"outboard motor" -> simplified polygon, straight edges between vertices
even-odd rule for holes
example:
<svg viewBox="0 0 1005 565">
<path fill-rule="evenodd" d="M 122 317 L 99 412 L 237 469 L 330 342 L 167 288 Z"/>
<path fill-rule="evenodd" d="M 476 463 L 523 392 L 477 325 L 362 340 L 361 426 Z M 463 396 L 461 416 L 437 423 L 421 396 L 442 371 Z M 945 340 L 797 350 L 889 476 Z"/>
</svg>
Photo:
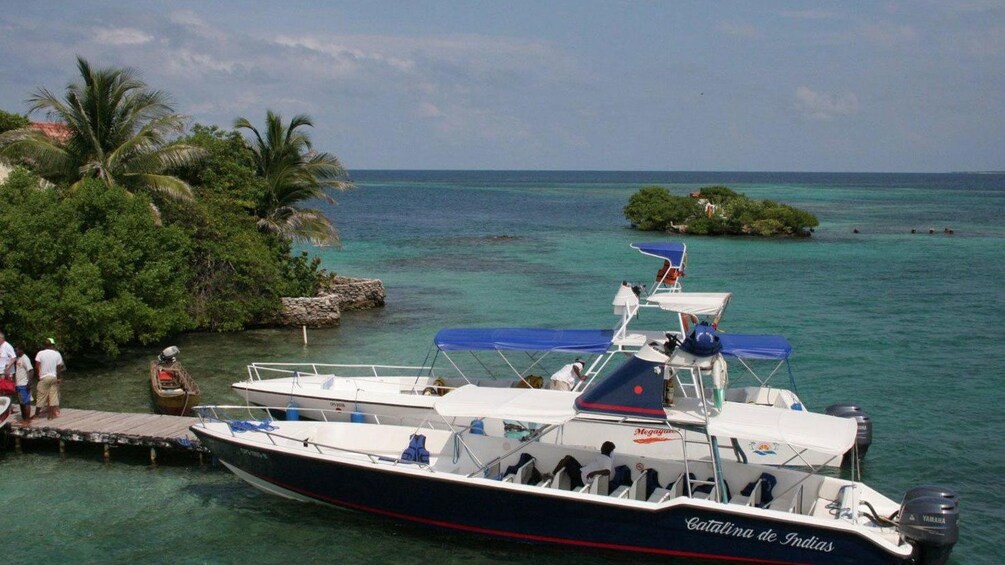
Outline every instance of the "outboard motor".
<svg viewBox="0 0 1005 565">
<path fill-rule="evenodd" d="M 158 356 L 158 362 L 162 365 L 174 363 L 176 358 L 180 351 L 177 346 L 170 346 L 161 352 Z"/>
<path fill-rule="evenodd" d="M 922 486 L 911 489 L 905 496 L 899 512 L 899 532 L 914 548 L 914 560 L 920 565 L 942 565 L 946 563 L 959 534 L 958 522 L 959 518 L 958 498 L 955 492 L 947 488 L 936 486 Z"/>
<path fill-rule="evenodd" d="M 858 404 L 852 403 L 840 403 L 826 407 L 825 414 L 838 417 L 851 418 L 857 420 L 858 428 L 856 438 L 856 444 L 859 460 L 863 461 L 872 442 L 873 434 L 873 427 L 871 419 L 861 408 Z M 844 454 L 842 461 L 842 466 L 850 465 L 852 456 L 852 450 Z"/>
</svg>

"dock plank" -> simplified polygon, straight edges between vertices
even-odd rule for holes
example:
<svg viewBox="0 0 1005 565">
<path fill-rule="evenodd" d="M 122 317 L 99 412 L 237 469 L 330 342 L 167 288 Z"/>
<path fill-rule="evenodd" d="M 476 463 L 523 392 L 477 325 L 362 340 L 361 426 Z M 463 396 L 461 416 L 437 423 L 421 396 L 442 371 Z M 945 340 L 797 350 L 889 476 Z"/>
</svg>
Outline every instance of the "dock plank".
<svg viewBox="0 0 1005 565">
<path fill-rule="evenodd" d="M 110 412 L 64 408 L 58 418 L 50 420 L 46 418 L 35 418 L 27 426 L 21 426 L 20 417 L 15 415 L 13 425 L 8 432 L 15 437 L 33 439 L 57 439 L 65 441 L 110 445 L 134 445 L 202 452 L 206 450 L 188 428 L 200 420 L 196 417 L 184 417 L 154 414 Z"/>
</svg>

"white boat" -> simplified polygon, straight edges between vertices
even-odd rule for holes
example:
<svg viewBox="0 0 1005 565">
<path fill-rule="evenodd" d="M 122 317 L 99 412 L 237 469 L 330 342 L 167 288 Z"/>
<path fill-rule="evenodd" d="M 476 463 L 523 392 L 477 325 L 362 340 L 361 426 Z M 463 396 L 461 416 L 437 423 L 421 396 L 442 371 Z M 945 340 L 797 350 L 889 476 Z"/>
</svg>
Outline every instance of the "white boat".
<svg viewBox="0 0 1005 565">
<path fill-rule="evenodd" d="M 222 463 L 247 482 L 269 493 L 373 513 L 397 520 L 506 539 L 633 553 L 778 563 L 939 565 L 945 563 L 958 536 L 958 507 L 955 493 L 935 486 L 911 489 L 900 504 L 860 482 L 801 471 L 721 460 L 715 448 L 717 437 L 752 437 L 782 440 L 794 448 L 842 454 L 855 442 L 856 424 L 848 419 L 725 401 L 719 409 L 708 398 L 688 399 L 669 408 L 663 405 L 666 368 L 696 366 L 704 363 L 676 350 L 669 356 L 645 346 L 606 379 L 583 393 L 465 386 L 436 400 L 430 420 L 465 421 L 471 418 L 515 418 L 538 422 L 543 428 L 525 442 L 483 434 L 475 427 L 435 427 L 369 423 L 232 419 L 224 407 L 201 407 L 201 421 L 191 429 Z M 706 459 L 641 454 L 614 448 L 614 474 L 601 475 L 570 491 L 571 476 L 560 470 L 552 477 L 537 475 L 551 470 L 568 454 L 585 463 L 596 456 L 596 445 L 608 436 L 595 436 L 592 450 L 558 445 L 544 439 L 574 419 L 607 419 L 606 431 L 630 421 L 645 421 L 674 433 L 685 428 L 705 435 Z M 249 407 L 235 407 L 247 419 Z"/>
<path fill-rule="evenodd" d="M 294 406 L 298 416 L 310 419 L 361 420 L 403 423 L 426 417 L 439 397 L 469 383 L 488 388 L 529 387 L 537 386 L 533 372 L 540 372 L 544 363 L 558 356 L 581 356 L 587 358 L 585 389 L 589 389 L 613 362 L 657 340 L 667 341 L 668 331 L 636 331 L 628 325 L 638 312 L 638 301 L 627 305 L 623 286 L 613 304 L 615 313 L 621 317 L 616 330 L 600 330 L 521 328 L 450 328 L 439 331 L 434 340 L 435 353 L 429 366 L 404 366 L 254 363 L 248 367 L 248 380 L 232 383 L 232 388 L 249 403 L 260 406 Z M 732 441 L 721 447 L 727 457 L 768 465 L 840 466 L 843 457 L 808 450 L 793 450 L 784 444 L 755 438 L 742 442 Z M 679 316 L 720 318 L 731 297 L 730 293 L 693 293 L 675 292 L 658 295 L 661 306 Z M 671 448 L 676 456 L 682 456 L 685 440 L 643 423 L 633 427 L 618 427 L 612 440 L 643 455 Z M 753 355 L 772 356 L 787 363 L 791 347 L 779 336 L 747 336 L 732 334 L 724 340 L 723 355 L 741 362 Z M 793 391 L 761 386 L 725 387 L 725 399 L 732 402 L 758 404 L 784 410 L 801 409 L 801 402 Z M 673 379 L 668 379 L 667 403 L 698 398 L 710 391 L 698 390 L 699 371 L 721 372 L 726 363 L 718 356 L 699 366 L 677 368 Z M 568 445 L 590 445 L 605 423 L 574 420 L 550 438 Z M 489 359 L 475 364 L 479 377 L 470 377 L 458 353 L 488 352 L 509 375 L 487 379 Z M 527 431 L 527 425 L 514 418 L 504 421 L 485 421 L 486 433 L 504 435 L 507 429 Z M 514 355 L 530 354 L 530 364 L 518 366 Z M 684 335 L 680 326 L 669 334 L 679 341 Z M 686 441 L 701 441 L 700 435 L 692 438 L 685 434 Z"/>
</svg>

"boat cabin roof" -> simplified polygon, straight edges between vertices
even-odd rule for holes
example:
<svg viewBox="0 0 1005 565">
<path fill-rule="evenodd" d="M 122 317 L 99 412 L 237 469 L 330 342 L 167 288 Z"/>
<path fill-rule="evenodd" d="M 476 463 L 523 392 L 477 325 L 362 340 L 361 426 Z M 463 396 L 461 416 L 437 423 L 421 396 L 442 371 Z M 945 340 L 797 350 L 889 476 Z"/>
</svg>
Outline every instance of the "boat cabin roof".
<svg viewBox="0 0 1005 565">
<path fill-rule="evenodd" d="M 699 316 L 709 316 L 717 318 L 721 317 L 729 303 L 733 293 L 708 293 L 674 292 L 672 293 L 662 293 L 648 296 L 646 301 L 657 305 L 663 310 Z"/>
<path fill-rule="evenodd" d="M 434 339 L 437 348 L 442 351 L 460 350 L 465 351 L 494 350 L 529 351 L 539 351 L 588 354 L 592 353 L 601 354 L 609 351 L 613 338 L 614 330 L 598 329 L 555 329 L 533 328 L 446 328 L 439 331 Z"/>
<path fill-rule="evenodd" d="M 725 356 L 747 359 L 760 359 L 783 360 L 788 359 L 792 351 L 792 347 L 785 337 L 777 335 L 734 334 L 717 332 L 722 346 L 721 353 Z"/>
</svg>

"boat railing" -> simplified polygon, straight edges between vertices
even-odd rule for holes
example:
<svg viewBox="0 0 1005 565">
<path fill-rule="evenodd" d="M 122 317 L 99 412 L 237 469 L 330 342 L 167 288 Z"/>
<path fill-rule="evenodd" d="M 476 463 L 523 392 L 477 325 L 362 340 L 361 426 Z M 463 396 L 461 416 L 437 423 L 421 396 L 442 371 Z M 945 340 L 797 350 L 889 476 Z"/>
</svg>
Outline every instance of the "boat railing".
<svg viewBox="0 0 1005 565">
<path fill-rule="evenodd" d="M 331 376 L 363 378 L 367 377 L 382 378 L 413 378 L 431 375 L 431 367 L 396 365 L 297 363 L 253 363 L 247 366 L 250 380 L 258 380 L 288 376 L 327 375 Z"/>
<path fill-rule="evenodd" d="M 280 446 L 279 440 L 300 444 L 305 448 L 311 448 L 319 454 L 328 455 L 324 450 L 328 450 L 367 457 L 373 463 L 406 464 L 434 472 L 429 464 L 403 460 L 399 457 L 390 457 L 373 453 L 316 442 L 308 438 L 294 436 L 275 432 L 271 415 L 273 410 L 285 410 L 285 408 L 230 405 L 203 405 L 195 408 L 202 426 L 209 422 L 217 422 L 226 423 L 233 437 L 249 431 L 257 432 L 267 437 L 272 445 Z M 240 418 L 227 417 L 229 413 L 245 412 L 253 422 Z M 419 431 L 425 426 L 419 424 L 414 431 Z M 429 429 L 437 429 L 427 422 Z M 260 412 L 257 419 L 253 411 Z M 243 425 L 235 425 L 238 421 Z"/>
<path fill-rule="evenodd" d="M 447 424 L 440 425 L 423 415 L 383 415 L 371 412 L 347 411 L 343 409 L 308 408 L 298 407 L 298 415 L 310 414 L 310 420 L 320 422 L 357 422 L 390 425 L 409 426 L 418 429 L 447 429 Z M 285 414 L 290 410 L 290 406 L 224 405 L 202 405 L 193 408 L 202 421 L 217 421 L 224 422 L 248 419 L 263 421 L 274 421 L 279 420 L 273 416 Z M 466 426 L 455 425 L 454 428 Z"/>
</svg>

